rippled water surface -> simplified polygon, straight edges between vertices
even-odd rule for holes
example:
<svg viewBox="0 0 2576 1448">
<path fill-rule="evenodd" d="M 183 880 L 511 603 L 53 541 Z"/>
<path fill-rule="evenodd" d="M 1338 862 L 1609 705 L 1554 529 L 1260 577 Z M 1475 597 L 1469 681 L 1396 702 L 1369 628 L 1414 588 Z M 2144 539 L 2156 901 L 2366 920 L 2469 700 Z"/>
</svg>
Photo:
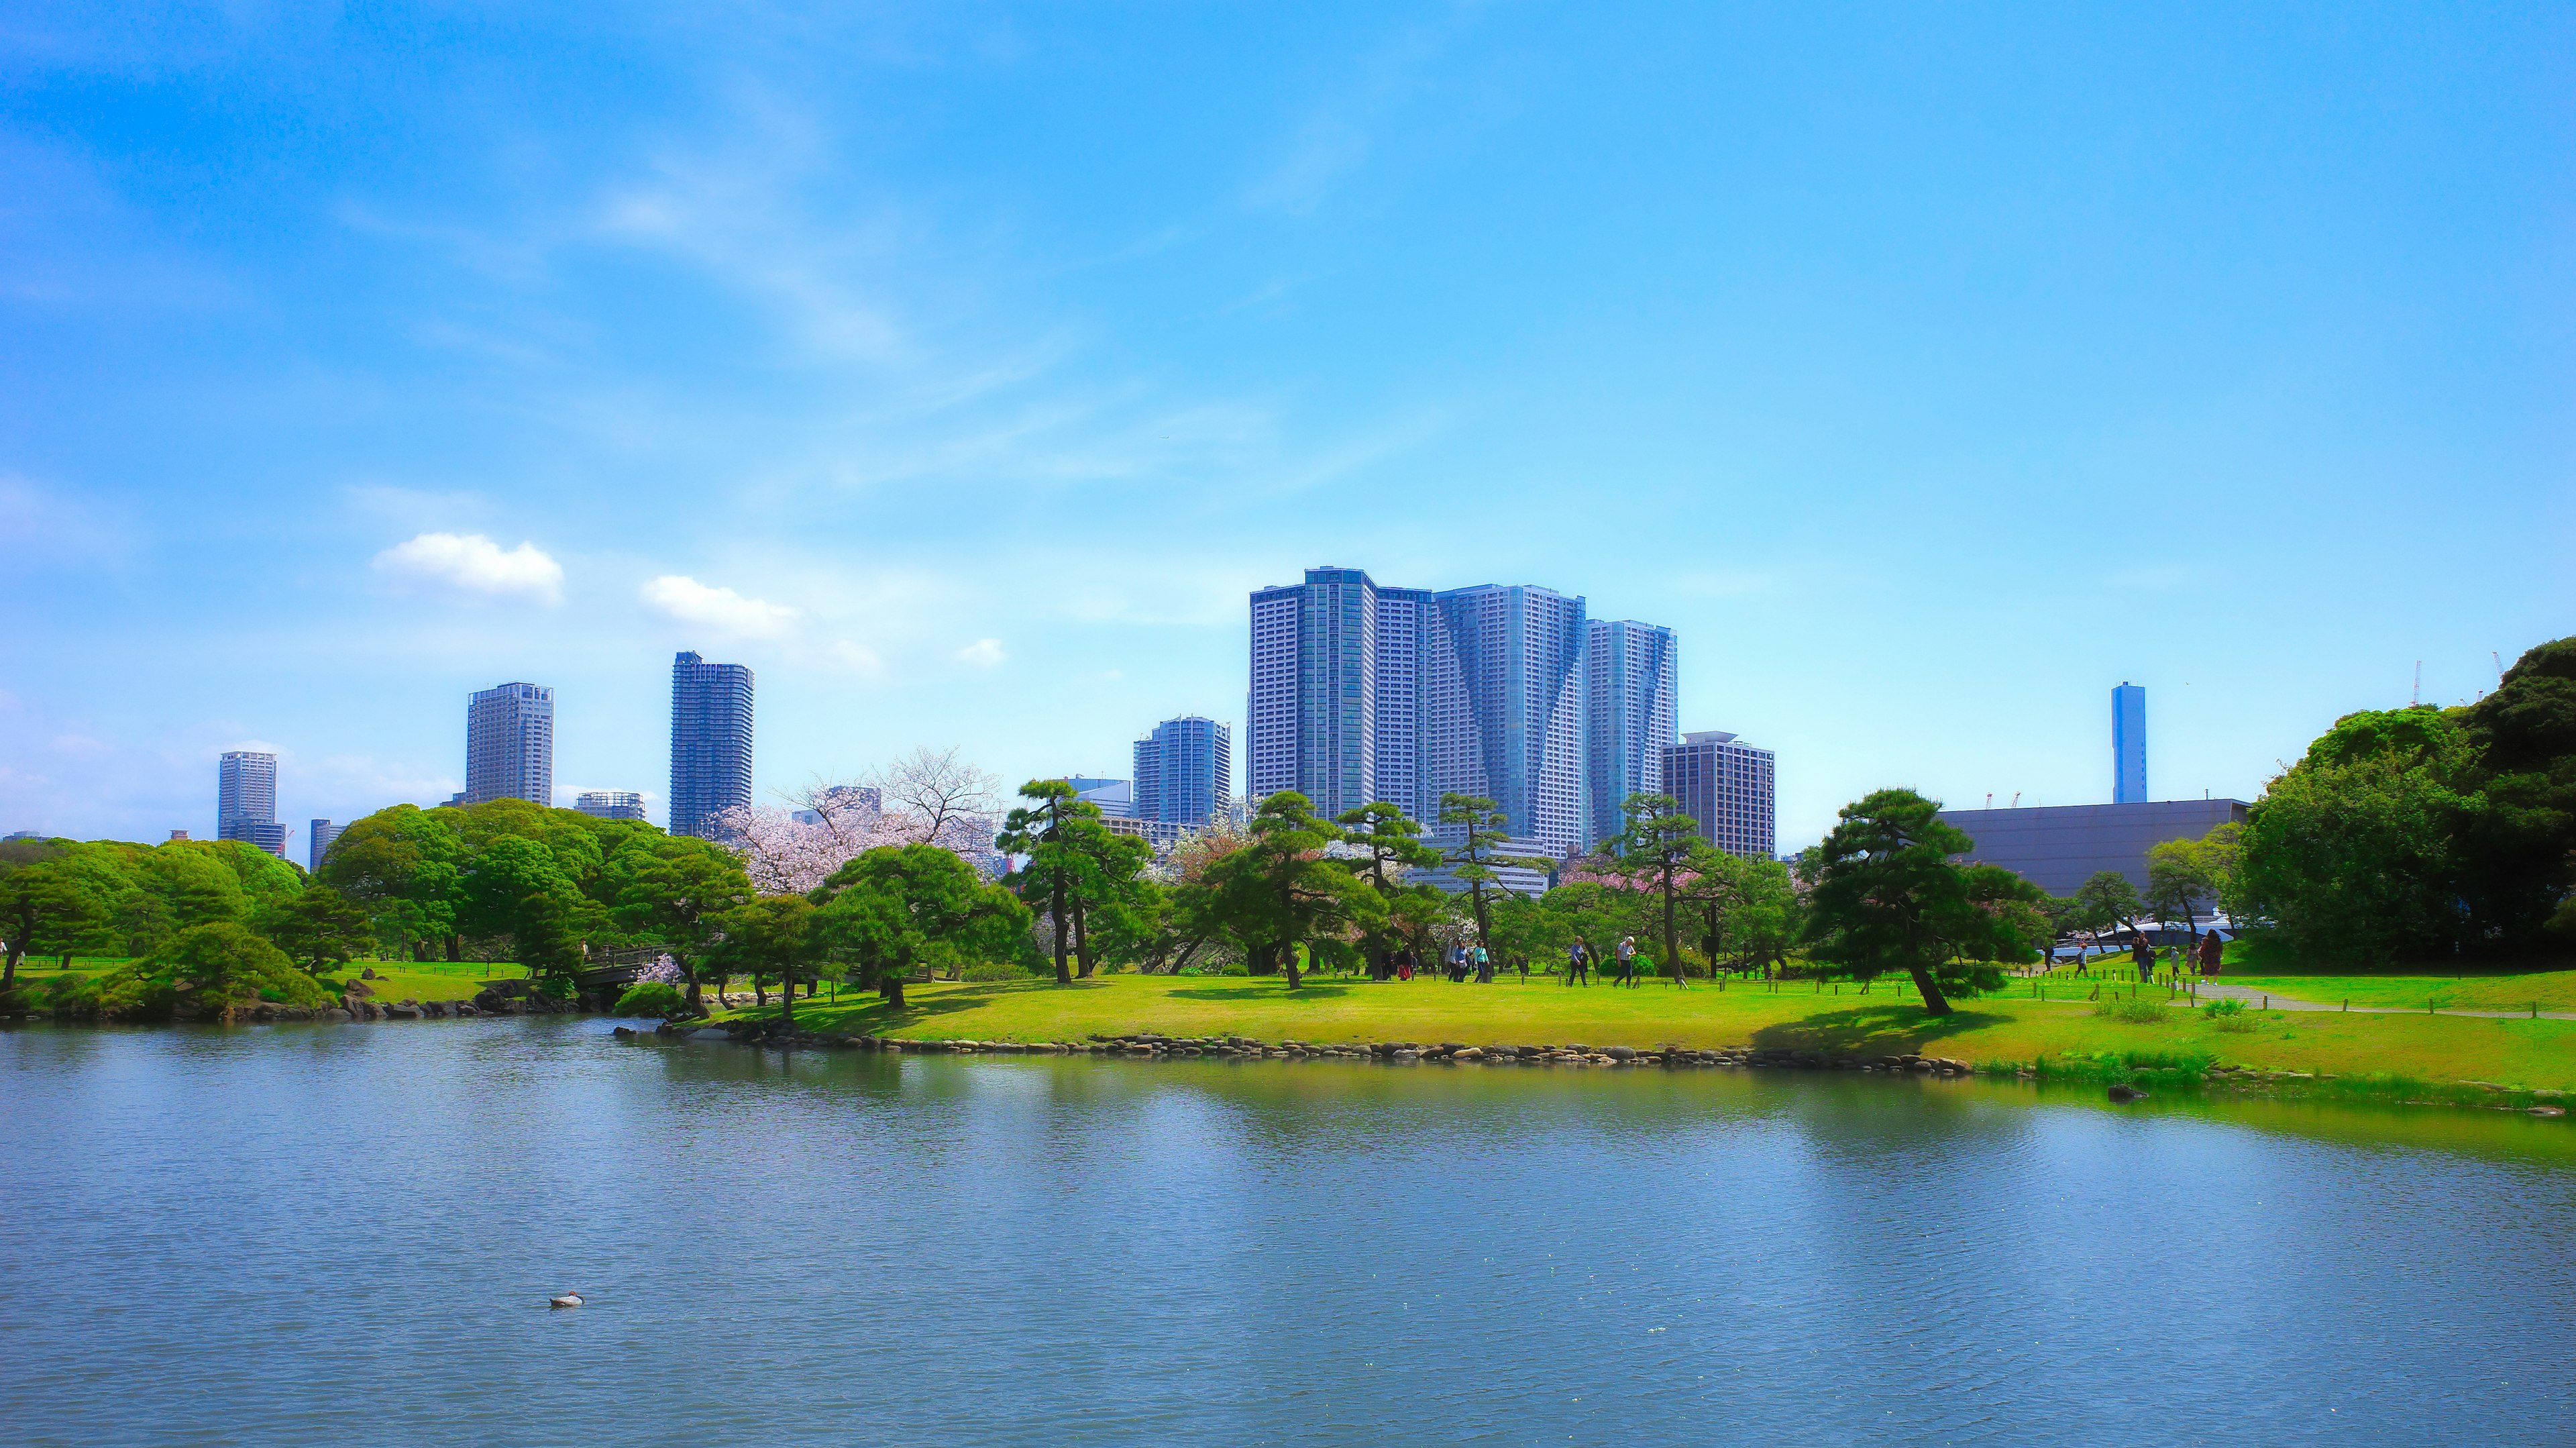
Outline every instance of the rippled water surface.
<svg viewBox="0 0 2576 1448">
<path fill-rule="evenodd" d="M 0 1439 L 23 1443 L 1337 1443 L 1370 1442 L 2556 1443 L 2576 1438 L 2575 1130 L 2516 1117 L 2159 1103 L 2137 1112 L 2000 1085 L 1731 1074 L 773 1054 L 728 1045 L 622 1046 L 596 1022 L 499 1021 L 193 1032 L 18 1031 L 0 1040 Z M 542 1299 L 570 1287 L 593 1305 L 549 1313 Z"/>
</svg>

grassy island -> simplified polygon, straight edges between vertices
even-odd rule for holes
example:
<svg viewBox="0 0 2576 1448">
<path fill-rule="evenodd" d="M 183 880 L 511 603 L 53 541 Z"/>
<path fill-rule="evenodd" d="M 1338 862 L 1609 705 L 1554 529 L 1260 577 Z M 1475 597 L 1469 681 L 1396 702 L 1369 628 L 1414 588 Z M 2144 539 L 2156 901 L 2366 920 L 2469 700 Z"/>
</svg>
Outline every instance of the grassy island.
<svg viewBox="0 0 2576 1448">
<path fill-rule="evenodd" d="M 1273 978 L 1114 975 L 1060 987 L 1048 981 L 914 985 L 900 1011 L 869 995 L 799 1000 L 794 1014 L 803 1031 L 916 1039 L 1080 1043 L 1100 1034 L 1241 1035 L 1261 1041 L 1382 1041 L 1770 1048 L 1852 1057 L 1923 1054 L 1969 1061 L 1984 1069 L 2070 1075 L 2199 1074 L 2213 1066 L 2302 1073 L 2349 1091 L 2406 1093 L 2456 1083 L 2492 1083 L 2520 1092 L 2576 1092 L 2576 1021 L 2250 1010 L 2226 1017 L 2181 1006 L 2105 1013 L 2098 1003 L 2003 993 L 1958 1002 L 1949 1016 L 1928 1015 L 1908 994 L 1811 983 L 1649 984 L 1640 988 L 1568 987 L 1544 976 L 1479 985 L 1312 978 L 1293 993 Z M 721 1021 L 775 1019 L 774 1006 L 722 1015 Z"/>
</svg>

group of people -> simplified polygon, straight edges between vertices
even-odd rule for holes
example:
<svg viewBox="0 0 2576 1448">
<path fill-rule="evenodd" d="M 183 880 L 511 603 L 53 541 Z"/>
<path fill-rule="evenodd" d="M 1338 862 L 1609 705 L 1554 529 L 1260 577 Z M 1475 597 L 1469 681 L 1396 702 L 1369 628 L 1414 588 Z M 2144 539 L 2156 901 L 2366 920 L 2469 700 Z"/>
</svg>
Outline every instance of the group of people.
<svg viewBox="0 0 2576 1448">
<path fill-rule="evenodd" d="M 1496 979 L 1497 967 L 1489 948 L 1481 944 L 1452 943 L 1444 948 L 1439 966 L 1442 976 L 1451 982 L 1490 984 Z M 1611 986 L 1637 986 L 1638 949 L 1633 935 L 1621 938 L 1613 949 L 1613 964 L 1602 967 L 1602 977 Z M 1595 959 L 1589 947 L 1578 938 L 1569 948 L 1565 984 L 1591 983 Z M 1412 981 L 1421 963 L 1412 949 L 1398 950 L 1387 962 L 1394 979 Z M 1525 983 L 1530 972 L 1526 958 L 1513 962 Z"/>
<path fill-rule="evenodd" d="M 2177 969 L 2188 961 L 2196 963 L 2199 975 L 2214 975 L 2222 972 L 2224 942 L 2214 926 L 2189 946 L 2176 948 L 2172 956 Z M 2155 952 L 2144 929 L 2134 932 L 2129 949 L 2129 959 L 2141 983 L 2153 983 L 2155 968 Z M 2043 965 L 2053 965 L 2055 960 L 2054 946 L 2043 947 Z M 2086 960 L 2080 953 L 2077 960 L 2077 974 L 2086 974 Z"/>
</svg>

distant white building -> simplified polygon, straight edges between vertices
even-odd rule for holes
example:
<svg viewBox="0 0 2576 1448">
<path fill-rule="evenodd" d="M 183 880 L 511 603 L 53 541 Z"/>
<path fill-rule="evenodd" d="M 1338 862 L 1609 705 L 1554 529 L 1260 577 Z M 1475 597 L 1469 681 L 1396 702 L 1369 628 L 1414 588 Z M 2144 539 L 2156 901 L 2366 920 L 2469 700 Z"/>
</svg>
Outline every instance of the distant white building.
<svg viewBox="0 0 2576 1448">
<path fill-rule="evenodd" d="M 642 821 L 647 818 L 640 792 L 631 791 L 606 790 L 583 792 L 577 795 L 574 807 L 578 812 L 601 818 Z"/>
</svg>

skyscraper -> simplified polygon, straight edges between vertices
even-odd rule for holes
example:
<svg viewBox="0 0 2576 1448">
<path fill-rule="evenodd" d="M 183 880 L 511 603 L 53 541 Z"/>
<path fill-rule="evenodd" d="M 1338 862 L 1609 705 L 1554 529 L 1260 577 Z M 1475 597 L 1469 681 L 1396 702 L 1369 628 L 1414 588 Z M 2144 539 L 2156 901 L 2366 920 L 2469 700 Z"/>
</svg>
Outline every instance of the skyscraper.
<svg viewBox="0 0 2576 1448">
<path fill-rule="evenodd" d="M 1251 687 L 1247 699 L 1247 786 L 1254 801 L 1286 788 L 1305 793 L 1326 816 L 1380 800 L 1394 803 L 1418 821 L 1435 825 L 1440 796 L 1452 792 L 1490 797 L 1507 816 L 1510 831 L 1563 856 L 1585 844 L 1583 600 L 1536 587 L 1486 585 L 1444 592 L 1381 587 L 1358 569 L 1309 569 L 1305 583 L 1259 590 L 1252 595 Z"/>
<path fill-rule="evenodd" d="M 2145 688 L 2124 682 L 2112 691 L 2112 731 L 2115 769 L 2113 803 L 2148 803 L 2145 704 Z"/>
<path fill-rule="evenodd" d="M 733 664 L 708 664 L 696 652 L 680 652 L 673 665 L 670 809 L 670 833 L 711 837 L 712 817 L 727 809 L 750 806 L 752 798 L 754 676 L 747 667 Z"/>
<path fill-rule="evenodd" d="M 1776 854 L 1775 760 L 1772 752 L 1742 744 L 1733 732 L 1696 730 L 1663 752 L 1664 791 L 1679 801 L 1683 815 L 1693 820 L 1713 847 L 1745 858 L 1770 859 Z"/>
<path fill-rule="evenodd" d="M 552 799 L 552 754 L 554 723 L 554 697 L 552 688 L 516 681 L 472 694 L 469 704 L 464 802 L 469 805 L 505 798 L 519 798 L 550 806 Z"/>
<path fill-rule="evenodd" d="M 246 841 L 282 858 L 285 840 L 284 826 L 276 819 L 276 756 L 270 752 L 232 751 L 220 755 L 217 839 Z"/>
<path fill-rule="evenodd" d="M 1147 737 L 1134 744 L 1134 816 L 1139 819 L 1181 827 L 1202 827 L 1218 812 L 1231 793 L 1231 747 L 1229 726 L 1198 716 L 1183 716 L 1158 723 Z"/>
<path fill-rule="evenodd" d="M 333 844 L 346 827 L 325 818 L 316 818 L 309 821 L 308 848 L 308 871 L 318 871 Z"/>
<path fill-rule="evenodd" d="M 1675 634 L 1670 628 L 1631 621 L 1594 620 L 1587 625 L 1588 783 L 1591 815 L 1589 843 L 1596 845 L 1625 829 L 1623 804 L 1633 794 L 1667 794 L 1663 759 L 1677 739 L 1677 671 Z"/>
<path fill-rule="evenodd" d="M 641 821 L 647 818 L 639 792 L 611 790 L 607 791 L 585 791 L 577 795 L 574 808 L 578 811 L 595 817 Z"/>
</svg>

